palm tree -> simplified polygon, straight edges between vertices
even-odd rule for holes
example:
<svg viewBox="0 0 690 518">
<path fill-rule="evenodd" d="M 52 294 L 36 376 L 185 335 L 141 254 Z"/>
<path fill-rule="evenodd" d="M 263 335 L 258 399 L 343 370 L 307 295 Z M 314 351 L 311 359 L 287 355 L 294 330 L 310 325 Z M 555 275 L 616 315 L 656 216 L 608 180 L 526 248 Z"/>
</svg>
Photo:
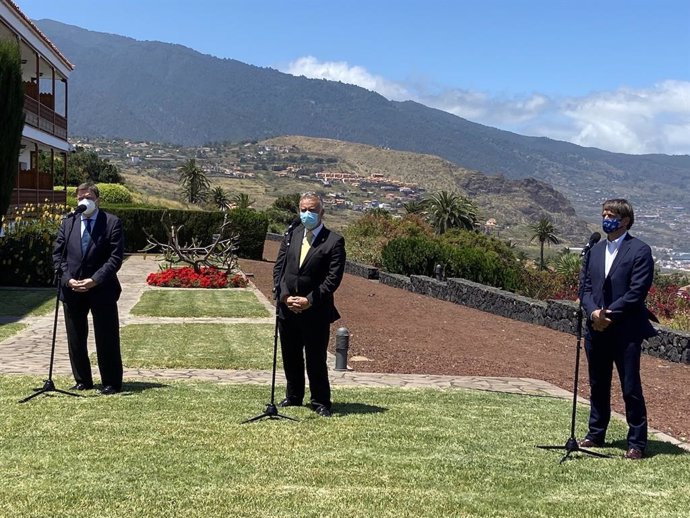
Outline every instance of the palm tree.
<svg viewBox="0 0 690 518">
<path fill-rule="evenodd" d="M 442 234 L 451 228 L 458 228 L 470 230 L 474 230 L 478 222 L 476 208 L 470 200 L 454 192 L 441 191 L 431 196 L 428 202 L 431 223 L 438 235 Z"/>
<path fill-rule="evenodd" d="M 242 209 L 249 209 L 254 202 L 254 200 L 251 200 L 249 196 L 245 193 L 239 193 L 233 197 L 233 202 L 237 208 Z"/>
<path fill-rule="evenodd" d="M 0 194 L 0 221 L 5 214 L 10 205 L 11 197 L 17 174 L 24 116 L 23 111 L 24 97 L 19 46 L 13 41 L 0 39 L 0 92 L 2 92 L 2 102 L 0 102 L 0 121 L 2 121 L 2 131 L 0 131 Z"/>
<path fill-rule="evenodd" d="M 210 183 L 203 170 L 196 165 L 195 159 L 189 159 L 179 168 L 180 174 L 180 182 L 186 198 L 189 203 L 200 203 L 206 200 L 210 187 Z"/>
<path fill-rule="evenodd" d="M 540 243 L 540 270 L 545 270 L 544 253 L 544 246 L 545 242 L 549 246 L 552 244 L 557 244 L 560 242 L 556 234 L 557 234 L 556 228 L 548 217 L 544 216 L 536 223 L 530 225 L 530 228 L 534 233 L 530 240 L 531 243 L 536 239 L 538 239 Z"/>
<path fill-rule="evenodd" d="M 217 186 L 212 189 L 211 194 L 213 205 L 222 210 L 226 210 L 230 203 L 230 199 L 227 192 L 220 186 Z"/>
<path fill-rule="evenodd" d="M 406 214 L 423 214 L 427 210 L 428 200 L 411 200 L 403 205 L 404 211 L 405 209 Z"/>
</svg>

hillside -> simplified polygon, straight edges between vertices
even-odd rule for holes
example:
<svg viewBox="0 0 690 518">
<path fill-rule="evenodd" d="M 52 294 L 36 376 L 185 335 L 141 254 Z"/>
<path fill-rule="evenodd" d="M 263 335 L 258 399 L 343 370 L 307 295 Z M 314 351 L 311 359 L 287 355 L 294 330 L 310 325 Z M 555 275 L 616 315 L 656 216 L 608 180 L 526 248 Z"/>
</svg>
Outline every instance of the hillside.
<svg viewBox="0 0 690 518">
<path fill-rule="evenodd" d="M 580 216 L 596 221 L 602 200 L 614 196 L 628 197 L 642 213 L 650 215 L 674 214 L 678 207 L 685 218 L 690 212 L 690 156 L 624 155 L 542 138 L 527 137 L 485 126 L 412 102 L 392 102 L 373 92 L 352 85 L 293 76 L 227 59 L 218 59 L 179 45 L 150 42 L 90 31 L 44 19 L 36 23 L 77 66 L 70 80 L 70 135 L 132 139 L 193 145 L 290 135 L 330 138 L 374 146 L 436 155 L 462 167 L 512 179 L 534 178 L 547 182 L 565 195 Z M 659 244 L 669 245 L 667 237 L 674 238 L 672 223 L 683 224 L 685 220 L 671 221 L 660 216 L 642 231 L 651 241 L 659 234 L 666 236 Z"/>
<path fill-rule="evenodd" d="M 493 232 L 526 246 L 531 236 L 528 226 L 544 215 L 553 219 L 565 244 L 579 246 L 591 232 L 584 221 L 577 218 L 570 203 L 549 185 L 533 179 L 509 180 L 503 177 L 492 177 L 460 168 L 447 161 L 435 156 L 389 150 L 335 140 L 304 137 L 280 137 L 255 143 L 225 144 L 208 147 L 175 147 L 163 144 L 93 139 L 81 144 L 94 149 L 103 157 L 122 167 L 128 184 L 136 189 L 151 202 L 162 199 L 180 201 L 177 169 L 189 158 L 195 158 L 198 165 L 204 169 L 213 187 L 220 186 L 231 195 L 245 193 L 255 202 L 254 207 L 260 209 L 268 208 L 280 195 L 311 190 L 321 193 L 327 202 L 329 224 L 340 228 L 357 218 L 368 208 L 383 206 L 394 214 L 404 214 L 404 204 L 425 197 L 438 190 L 457 190 L 466 195 L 477 205 L 481 223 L 491 218 L 497 220 Z M 330 175 L 332 181 L 324 183 L 324 175 Z M 347 177 L 341 180 L 333 179 L 334 174 Z"/>
</svg>

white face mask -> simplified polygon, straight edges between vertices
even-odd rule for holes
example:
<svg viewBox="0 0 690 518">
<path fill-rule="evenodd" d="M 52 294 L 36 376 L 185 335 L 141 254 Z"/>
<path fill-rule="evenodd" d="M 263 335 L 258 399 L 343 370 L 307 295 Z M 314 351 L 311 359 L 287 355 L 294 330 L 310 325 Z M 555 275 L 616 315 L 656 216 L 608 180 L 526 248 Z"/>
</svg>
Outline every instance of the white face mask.
<svg viewBox="0 0 690 518">
<path fill-rule="evenodd" d="M 84 215 L 89 216 L 94 213 L 96 209 L 96 205 L 94 201 L 93 200 L 88 198 L 85 198 L 80 201 L 79 200 L 78 206 L 85 206 Z"/>
</svg>

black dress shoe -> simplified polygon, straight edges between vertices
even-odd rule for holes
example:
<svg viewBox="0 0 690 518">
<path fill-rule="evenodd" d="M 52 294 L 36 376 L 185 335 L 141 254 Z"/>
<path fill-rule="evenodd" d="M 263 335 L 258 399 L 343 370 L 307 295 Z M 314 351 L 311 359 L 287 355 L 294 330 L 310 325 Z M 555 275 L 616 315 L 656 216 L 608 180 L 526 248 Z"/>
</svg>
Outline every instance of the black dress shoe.
<svg viewBox="0 0 690 518">
<path fill-rule="evenodd" d="M 330 409 L 323 405 L 319 405 L 314 408 L 314 411 L 319 415 L 323 417 L 331 417 L 332 415 Z"/>
<path fill-rule="evenodd" d="M 106 395 L 110 395 L 118 393 L 120 390 L 113 386 L 108 385 L 103 387 L 100 391 L 101 394 Z"/>
<path fill-rule="evenodd" d="M 78 383 L 71 387 L 71 390 L 83 391 L 84 390 L 89 390 L 93 388 L 93 384 L 80 383 Z"/>
<path fill-rule="evenodd" d="M 286 397 L 281 401 L 279 402 L 277 406 L 282 407 L 298 406 L 302 406 L 302 403 Z"/>
</svg>

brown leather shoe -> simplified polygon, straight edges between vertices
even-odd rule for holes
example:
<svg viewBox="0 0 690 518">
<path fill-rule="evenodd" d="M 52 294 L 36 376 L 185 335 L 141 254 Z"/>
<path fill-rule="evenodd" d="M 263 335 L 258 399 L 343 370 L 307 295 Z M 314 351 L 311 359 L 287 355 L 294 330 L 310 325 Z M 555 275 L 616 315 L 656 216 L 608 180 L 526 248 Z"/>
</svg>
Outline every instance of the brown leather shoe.
<svg viewBox="0 0 690 518">
<path fill-rule="evenodd" d="M 602 447 L 602 445 L 596 443 L 590 439 L 586 438 L 579 441 L 578 442 L 578 446 L 582 448 Z"/>
<path fill-rule="evenodd" d="M 632 460 L 639 460 L 643 458 L 643 453 L 642 451 L 635 448 L 629 448 L 627 452 L 625 453 L 624 458 Z"/>
</svg>

